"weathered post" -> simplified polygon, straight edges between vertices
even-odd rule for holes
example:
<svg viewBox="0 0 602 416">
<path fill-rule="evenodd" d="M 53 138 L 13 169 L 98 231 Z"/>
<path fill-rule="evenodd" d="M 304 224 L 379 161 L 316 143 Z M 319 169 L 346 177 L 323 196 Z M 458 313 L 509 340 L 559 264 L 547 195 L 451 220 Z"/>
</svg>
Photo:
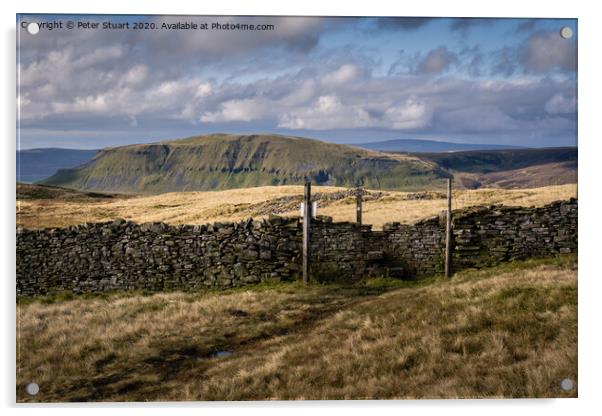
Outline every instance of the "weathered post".
<svg viewBox="0 0 602 416">
<path fill-rule="evenodd" d="M 309 271 L 310 263 L 309 265 L 310 245 L 310 225 L 312 216 L 311 211 L 312 211 L 311 194 L 311 183 L 307 181 L 305 185 L 304 198 L 303 225 L 303 245 L 302 249 L 303 263 L 303 280 L 304 284 L 307 284 L 309 280 Z"/>
<path fill-rule="evenodd" d="M 356 221 L 358 225 L 362 225 L 362 191 L 360 187 L 358 187 L 356 191 Z"/>
<path fill-rule="evenodd" d="M 452 191 L 452 179 L 448 177 L 447 184 L 447 206 L 446 225 L 445 258 L 445 276 L 450 278 L 451 274 L 451 215 L 452 215 L 451 211 L 452 203 L 451 205 Z"/>
</svg>

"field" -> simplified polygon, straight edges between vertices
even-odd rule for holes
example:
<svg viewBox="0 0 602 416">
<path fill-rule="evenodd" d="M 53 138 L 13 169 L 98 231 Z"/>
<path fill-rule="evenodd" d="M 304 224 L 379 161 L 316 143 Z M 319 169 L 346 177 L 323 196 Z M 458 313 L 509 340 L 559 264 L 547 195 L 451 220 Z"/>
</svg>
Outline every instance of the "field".
<svg viewBox="0 0 602 416">
<path fill-rule="evenodd" d="M 516 397 L 577 397 L 577 389 L 562 391 L 560 381 L 567 378 L 577 381 L 577 255 L 569 255 L 551 259 L 509 263 L 495 268 L 459 272 L 450 281 L 437 276 L 414 282 L 386 279 L 370 279 L 346 285 L 325 284 L 273 283 L 219 291 L 147 293 L 110 293 L 76 296 L 69 293 L 17 300 L 17 401 L 98 401 L 453 398 Z M 303 192 L 302 186 L 263 187 L 207 192 L 179 192 L 148 196 L 83 192 L 48 186 L 17 184 L 17 224 L 30 228 L 55 227 L 123 218 L 139 222 L 163 221 L 174 224 L 195 224 L 266 217 L 270 215 L 297 215 Z M 364 221 L 377 229 L 390 220 L 409 223 L 440 213 L 446 206 L 445 194 L 439 191 L 403 192 L 367 190 L 364 196 Z M 493 204 L 539 206 L 577 196 L 576 184 L 527 189 L 455 189 L 452 208 Z M 335 221 L 355 221 L 355 191 L 344 188 L 314 186 L 313 194 L 318 203 L 318 214 L 332 216 Z M 33 398 L 25 393 L 25 386 L 32 381 L 40 384 L 40 393 Z"/>
<path fill-rule="evenodd" d="M 453 279 L 434 278 L 415 283 L 378 279 L 351 286 L 279 284 L 219 292 L 143 294 L 108 294 L 87 297 L 59 296 L 18 301 L 17 397 L 19 401 L 92 401 L 321 399 L 466 398 L 497 397 L 577 397 L 577 388 L 567 392 L 560 389 L 560 381 L 567 378 L 577 381 L 577 256 L 571 255 L 554 259 L 509 263 L 496 268 L 458 273 Z M 40 394 L 34 398 L 25 395 L 24 386 L 33 380 L 40 385 Z"/>
<path fill-rule="evenodd" d="M 83 193 L 62 188 L 20 184 L 17 188 L 17 225 L 29 228 L 59 227 L 88 222 L 106 221 L 121 218 L 141 222 L 163 221 L 174 224 L 197 224 L 221 221 L 238 221 L 249 217 L 260 218 L 273 214 L 284 215 L 298 215 L 303 193 L 303 186 L 279 186 L 250 188 L 221 191 L 168 193 L 152 196 L 130 196 L 115 194 Z M 438 192 L 400 192 L 368 190 L 364 204 L 363 221 L 378 230 L 386 222 L 396 221 L 404 223 L 412 223 L 429 216 L 438 215 L 446 206 L 445 194 Z M 453 196 L 453 209 L 476 205 L 499 204 L 525 206 L 541 206 L 551 202 L 577 196 L 577 184 L 569 184 L 528 189 L 499 189 L 455 190 Z M 345 188 L 314 186 L 313 192 L 318 201 L 318 214 L 332 216 L 335 221 L 355 221 L 355 195 Z"/>
</svg>

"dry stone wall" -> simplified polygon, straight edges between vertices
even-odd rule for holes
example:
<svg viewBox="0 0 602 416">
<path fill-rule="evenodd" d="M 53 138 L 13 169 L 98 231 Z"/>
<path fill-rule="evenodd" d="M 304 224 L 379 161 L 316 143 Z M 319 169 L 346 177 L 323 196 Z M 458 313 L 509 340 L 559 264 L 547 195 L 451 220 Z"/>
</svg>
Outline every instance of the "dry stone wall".
<svg viewBox="0 0 602 416">
<path fill-rule="evenodd" d="M 361 226 L 355 223 L 345 222 L 333 223 L 329 217 L 320 217 L 312 223 L 310 254 L 311 262 L 311 274 L 314 279 L 321 281 L 349 281 L 358 279 L 365 276 L 368 263 L 367 248 L 367 240 L 372 233 L 370 224 Z"/>
<path fill-rule="evenodd" d="M 384 231 L 386 239 L 382 246 L 386 258 L 393 266 L 389 269 L 394 272 L 394 276 L 409 278 L 436 274 L 443 271 L 445 240 L 445 217 L 431 217 L 410 225 L 395 223 L 385 224 Z"/>
<path fill-rule="evenodd" d="M 138 224 L 121 220 L 63 228 L 38 230 L 18 229 L 16 253 L 17 294 L 24 296 L 40 295 L 59 290 L 69 290 L 76 293 L 127 290 L 194 290 L 210 287 L 224 288 L 268 281 L 294 280 L 300 278 L 301 262 L 302 229 L 299 219 L 271 217 L 260 221 L 249 220 L 237 223 L 171 226 L 161 223 Z M 311 277 L 321 281 L 349 281 L 370 276 L 387 276 L 403 278 L 414 278 L 442 272 L 445 240 L 444 217 L 432 217 L 411 225 L 387 223 L 382 231 L 372 231 L 371 226 L 345 222 L 333 223 L 329 217 L 319 217 L 312 222 Z M 542 208 L 480 207 L 454 212 L 453 229 L 453 270 L 489 266 L 505 261 L 536 256 L 547 256 L 577 251 L 577 199 L 552 203 Z"/>
<path fill-rule="evenodd" d="M 77 293 L 117 290 L 144 290 L 157 291 L 173 289 L 192 290 L 204 287 L 228 287 L 265 281 L 294 278 L 299 270 L 301 237 L 296 219 L 273 218 L 265 221 L 249 221 L 193 226 L 171 226 L 161 223 L 140 224 L 118 220 L 113 222 L 83 225 L 61 229 L 33 230 L 21 230 L 17 236 L 17 293 L 24 295 L 37 295 L 56 289 L 70 290 Z"/>
<path fill-rule="evenodd" d="M 453 216 L 452 226 L 454 243 L 453 264 L 456 270 L 471 267 L 486 267 L 506 261 L 536 257 L 550 256 L 565 253 L 577 253 L 577 243 L 578 206 L 576 198 L 568 201 L 559 201 L 540 208 L 504 207 L 505 206 L 476 207 L 460 211 Z"/>
</svg>

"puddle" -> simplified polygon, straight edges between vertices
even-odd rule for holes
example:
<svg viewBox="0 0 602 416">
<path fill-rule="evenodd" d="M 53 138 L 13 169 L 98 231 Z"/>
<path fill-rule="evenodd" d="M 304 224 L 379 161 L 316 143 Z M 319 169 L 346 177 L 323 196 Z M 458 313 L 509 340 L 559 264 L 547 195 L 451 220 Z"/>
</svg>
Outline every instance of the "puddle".
<svg viewBox="0 0 602 416">
<path fill-rule="evenodd" d="M 213 354 L 213 357 L 218 358 L 222 358 L 231 356 L 233 353 L 233 351 L 223 350 L 222 351 L 218 351 Z"/>
<path fill-rule="evenodd" d="M 226 358 L 234 354 L 234 351 L 226 350 L 220 350 L 209 354 L 208 355 L 198 356 L 195 359 L 200 362 L 208 359 L 219 358 Z"/>
</svg>

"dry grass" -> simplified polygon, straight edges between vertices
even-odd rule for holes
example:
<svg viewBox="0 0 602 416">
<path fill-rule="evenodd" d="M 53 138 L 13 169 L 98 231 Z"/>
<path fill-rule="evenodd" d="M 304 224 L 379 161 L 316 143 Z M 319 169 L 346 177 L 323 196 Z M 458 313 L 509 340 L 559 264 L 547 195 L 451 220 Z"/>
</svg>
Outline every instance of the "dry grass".
<svg viewBox="0 0 602 416">
<path fill-rule="evenodd" d="M 415 283 L 376 279 L 356 286 L 301 286 L 294 284 L 210 293 L 168 293 L 149 296 L 116 294 L 102 297 L 65 299 L 45 298 L 18 304 L 17 400 L 32 401 L 23 391 L 28 382 L 35 381 L 42 387 L 35 401 L 153 400 L 362 399 L 488 397 L 576 397 L 578 391 L 564 392 L 558 386 L 563 378 L 577 379 L 577 287 L 576 256 L 512 263 L 496 268 L 458 273 L 452 280 L 434 279 Z M 222 358 L 211 355 L 217 350 L 232 350 L 235 354 Z"/>
<path fill-rule="evenodd" d="M 17 201 L 17 224 L 29 228 L 59 227 L 88 222 L 96 222 L 124 218 L 138 222 L 162 221 L 174 224 L 195 224 L 219 221 L 238 221 L 251 217 L 258 218 L 265 216 L 252 209 L 252 205 L 282 197 L 304 194 L 302 186 L 280 186 L 239 189 L 215 192 L 183 192 L 119 199 L 88 199 L 84 201 L 57 199 L 30 199 Z M 503 203 L 507 205 L 540 206 L 556 200 L 568 199 L 577 195 L 577 184 L 538 188 L 508 190 L 501 189 L 457 190 L 454 194 L 454 209 L 475 205 Z M 439 214 L 445 207 L 445 199 L 408 200 L 409 192 L 387 192 L 378 200 L 364 203 L 364 223 L 373 224 L 375 229 L 380 229 L 384 223 L 393 221 L 412 223 L 425 217 Z M 351 197 L 319 207 L 319 214 L 331 216 L 337 221 L 355 221 L 355 199 Z M 333 187 L 314 187 L 314 192 L 332 193 L 345 189 Z M 282 215 L 298 215 L 297 208 Z"/>
</svg>

